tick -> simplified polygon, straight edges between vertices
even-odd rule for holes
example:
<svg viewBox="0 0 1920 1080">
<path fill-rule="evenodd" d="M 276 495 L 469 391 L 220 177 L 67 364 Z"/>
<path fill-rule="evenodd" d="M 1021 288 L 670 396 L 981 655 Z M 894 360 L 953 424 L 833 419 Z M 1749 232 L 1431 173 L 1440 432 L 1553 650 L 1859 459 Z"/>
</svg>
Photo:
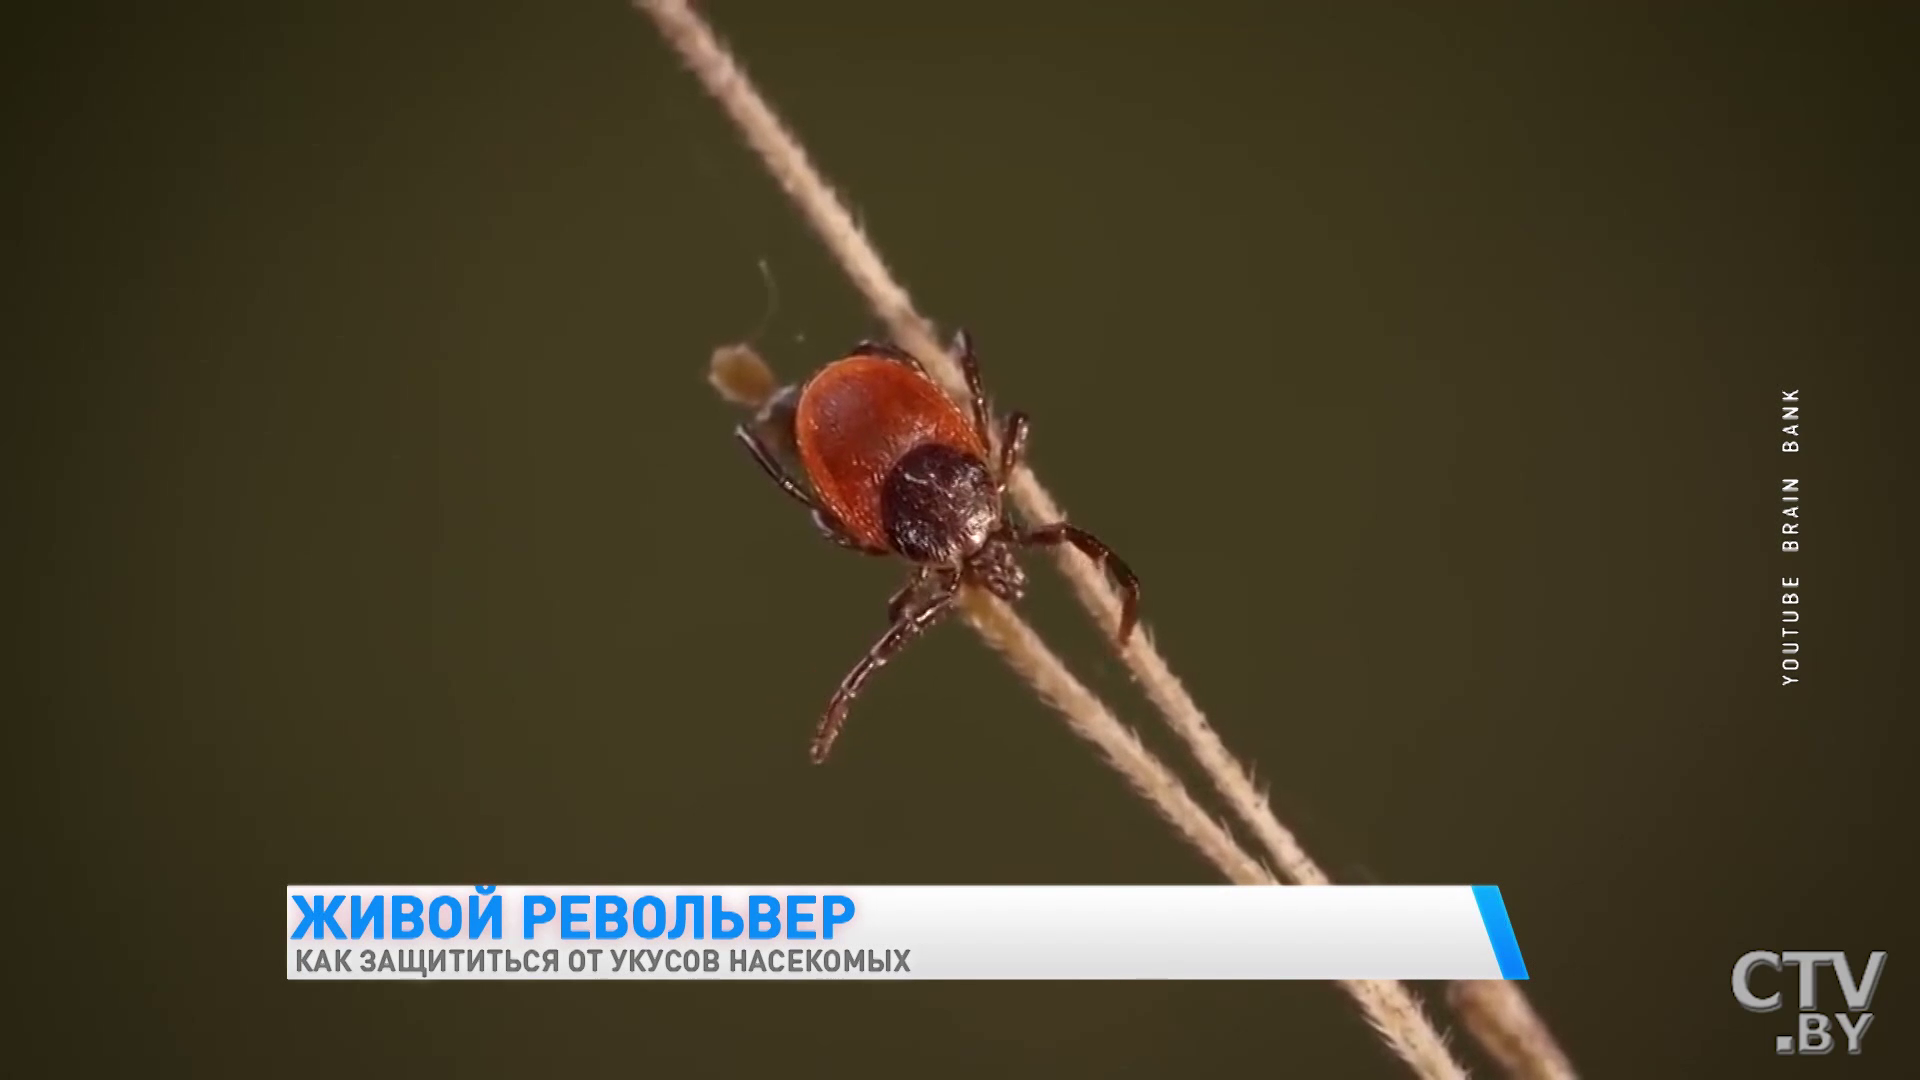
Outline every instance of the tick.
<svg viewBox="0 0 1920 1080">
<path fill-rule="evenodd" d="M 1071 544 L 1105 568 L 1123 594 L 1117 638 L 1124 645 L 1137 625 L 1138 578 L 1100 539 L 1064 521 L 1022 531 L 1005 512 L 1005 488 L 1024 455 L 1030 420 L 1020 411 L 1008 415 L 995 461 L 989 408 L 970 338 L 961 330 L 953 343 L 966 377 L 971 415 L 962 410 L 929 375 L 916 357 L 888 343 L 865 341 L 800 384 L 777 391 L 751 420 L 736 427 L 736 435 L 779 488 L 808 508 L 819 531 L 837 544 L 873 556 L 896 556 L 914 565 L 912 574 L 887 603 L 888 629 L 843 678 L 819 722 L 810 749 L 815 764 L 826 761 L 854 700 L 872 673 L 949 613 L 963 587 L 976 586 L 1010 603 L 1022 599 L 1027 579 L 1015 556 L 1020 547 Z"/>
</svg>

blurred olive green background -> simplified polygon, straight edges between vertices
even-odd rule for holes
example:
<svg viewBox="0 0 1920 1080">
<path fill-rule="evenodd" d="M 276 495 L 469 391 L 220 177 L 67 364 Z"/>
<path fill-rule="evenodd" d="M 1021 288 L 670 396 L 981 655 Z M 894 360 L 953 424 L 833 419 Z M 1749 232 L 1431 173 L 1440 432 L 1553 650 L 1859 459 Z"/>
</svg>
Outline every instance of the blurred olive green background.
<svg viewBox="0 0 1920 1080">
<path fill-rule="evenodd" d="M 587 1070 L 712 1075 L 833 1068 L 852 1075 L 1404 1075 L 1334 987 L 1316 984 L 287 984 L 281 892 L 286 883 L 1207 883 L 1213 875 L 966 631 L 946 626 L 883 672 L 827 769 L 808 766 L 805 740 L 831 686 L 877 633 L 901 569 L 826 545 L 728 437 L 735 416 L 703 382 L 709 349 L 748 336 L 789 377 L 878 329 L 855 292 L 643 17 L 606 4 L 74 6 L 12 30 L 19 269 L 8 437 L 26 482 L 7 509 L 32 626 L 14 771 L 38 895 L 74 968 L 14 975 L 42 996 L 28 1060 L 206 1075 Z M 1913 500 L 1891 370 L 1913 358 L 1912 103 L 1901 104 L 1915 21 L 1832 7 L 1397 14 L 1346 5 L 905 3 L 713 4 L 713 17 L 935 319 L 974 328 L 997 400 L 1034 414 L 1033 462 L 1057 496 L 1143 574 L 1146 616 L 1172 662 L 1310 849 L 1340 880 L 1503 885 L 1542 1009 L 1588 1075 L 1895 1074 L 1915 1060 L 1909 955 L 1892 959 L 1861 1060 L 1777 1061 L 1771 1042 L 1791 1021 L 1739 1010 L 1727 974 L 1747 949 L 1900 949 L 1913 867 L 1907 566 Z M 1156 746 L 1178 753 L 1057 579 L 1040 564 L 1031 617 Z M 1805 684 L 1778 688 L 1778 577 L 1805 577 Z M 1778 479 L 1804 479 L 1807 553 L 1778 554 Z M 1778 395 L 1801 389 L 1804 454 L 1779 454 Z"/>
</svg>

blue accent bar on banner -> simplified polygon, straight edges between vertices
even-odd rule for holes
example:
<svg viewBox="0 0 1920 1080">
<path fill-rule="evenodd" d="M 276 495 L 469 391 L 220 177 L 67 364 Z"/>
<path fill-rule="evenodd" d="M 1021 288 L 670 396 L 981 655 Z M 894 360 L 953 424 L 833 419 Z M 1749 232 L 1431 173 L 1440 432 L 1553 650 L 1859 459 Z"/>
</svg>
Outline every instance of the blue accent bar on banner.
<svg viewBox="0 0 1920 1080">
<path fill-rule="evenodd" d="M 1498 885 L 1474 885 L 1473 892 L 1503 979 L 1516 981 L 1529 979 L 1521 952 Z"/>
</svg>

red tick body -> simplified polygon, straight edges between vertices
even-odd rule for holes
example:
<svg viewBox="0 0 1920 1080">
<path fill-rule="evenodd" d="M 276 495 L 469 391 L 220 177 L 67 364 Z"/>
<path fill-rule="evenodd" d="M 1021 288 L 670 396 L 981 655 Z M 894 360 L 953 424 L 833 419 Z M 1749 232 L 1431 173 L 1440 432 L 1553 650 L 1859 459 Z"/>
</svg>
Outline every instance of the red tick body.
<svg viewBox="0 0 1920 1080">
<path fill-rule="evenodd" d="M 963 587 L 979 587 L 1011 603 L 1024 595 L 1025 577 L 1014 555 L 1020 546 L 1071 544 L 1105 567 L 1123 592 L 1118 638 L 1124 644 L 1137 622 L 1138 580 L 1129 568 L 1095 536 L 1063 522 L 1020 532 L 1004 513 L 1005 487 L 1024 453 L 1029 420 L 1017 411 L 1007 418 L 996 468 L 991 468 L 990 413 L 969 339 L 963 330 L 954 341 L 970 391 L 970 417 L 925 372 L 916 358 L 890 345 L 865 341 L 799 386 L 781 390 L 736 434 L 766 472 L 788 494 L 810 508 L 819 530 L 837 543 L 869 554 L 902 556 L 916 571 L 888 604 L 889 630 L 844 678 L 817 729 L 811 753 L 816 764 L 825 761 L 855 696 L 871 673 L 948 613 Z"/>
<path fill-rule="evenodd" d="M 825 367 L 806 383 L 797 406 L 794 427 L 800 459 L 817 496 L 854 539 L 871 548 L 895 549 L 888 535 L 885 507 L 890 472 L 908 455 L 926 445 L 950 446 L 984 463 L 988 449 L 959 408 L 934 382 L 914 369 L 888 356 L 857 352 Z"/>
</svg>

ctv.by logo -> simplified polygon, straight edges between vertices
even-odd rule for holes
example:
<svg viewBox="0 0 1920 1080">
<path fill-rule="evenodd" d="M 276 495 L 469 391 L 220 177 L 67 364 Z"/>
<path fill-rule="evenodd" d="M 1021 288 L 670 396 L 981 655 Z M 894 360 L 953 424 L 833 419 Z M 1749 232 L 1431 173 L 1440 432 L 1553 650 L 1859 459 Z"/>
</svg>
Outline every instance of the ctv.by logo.
<svg viewBox="0 0 1920 1080">
<path fill-rule="evenodd" d="M 1862 1039 L 1874 1016 L 1868 1011 L 1882 974 L 1887 956 L 1885 951 L 1871 952 L 1863 977 L 1856 981 L 1848 956 L 1838 951 L 1751 951 L 1742 956 L 1732 968 L 1733 997 L 1747 1010 L 1761 1014 L 1781 1009 L 1783 995 L 1777 990 L 1763 997 L 1755 994 L 1750 983 L 1755 967 L 1769 967 L 1779 972 L 1785 964 L 1798 967 L 1798 1013 L 1796 1033 L 1777 1036 L 1775 1042 L 1777 1054 L 1825 1055 L 1833 1050 L 1836 1041 L 1830 1028 L 1837 1022 L 1851 1055 L 1862 1054 Z M 1817 990 L 1818 972 L 1823 965 L 1833 967 L 1848 1010 L 1832 1014 L 1832 1019 L 1818 1010 Z"/>
</svg>

